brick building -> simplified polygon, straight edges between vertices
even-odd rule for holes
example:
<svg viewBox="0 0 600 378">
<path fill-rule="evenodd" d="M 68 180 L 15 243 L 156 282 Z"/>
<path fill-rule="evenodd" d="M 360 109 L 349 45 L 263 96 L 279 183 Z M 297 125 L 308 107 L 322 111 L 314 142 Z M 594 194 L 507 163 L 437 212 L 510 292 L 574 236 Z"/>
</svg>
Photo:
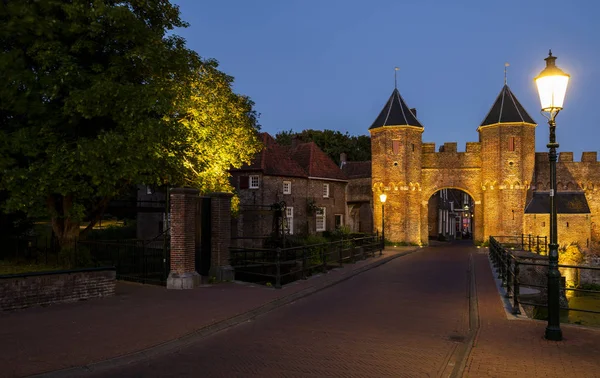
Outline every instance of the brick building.
<svg viewBox="0 0 600 378">
<path fill-rule="evenodd" d="M 381 208 L 379 198 L 380 193 L 387 193 L 385 228 L 386 239 L 417 244 L 426 243 L 430 235 L 432 212 L 429 205 L 430 199 L 442 189 L 458 189 L 469 195 L 472 204 L 470 224 L 474 240 L 481 242 L 494 235 L 514 235 L 525 233 L 549 235 L 549 223 L 539 211 L 546 210 L 541 204 L 548 195 L 550 187 L 548 152 L 535 153 L 535 130 L 537 125 L 520 103 L 505 83 L 482 123 L 477 127 L 479 142 L 467 142 L 465 152 L 458 152 L 456 142 L 444 143 L 436 153 L 435 144 L 422 142 L 423 126 L 416 116 L 416 110 L 409 108 L 396 88 L 369 130 L 372 140 L 372 201 L 374 205 L 374 223 L 377 230 L 381 231 Z M 600 240 L 600 229 L 597 225 L 600 212 L 600 167 L 596 152 L 584 152 L 580 162 L 573 161 L 573 152 L 561 152 L 557 163 L 558 199 L 572 204 L 558 207 L 559 242 L 576 241 L 582 246 Z"/>
<path fill-rule="evenodd" d="M 240 214 L 233 222 L 233 237 L 238 245 L 260 245 L 262 240 L 272 234 L 275 226 L 274 221 L 276 204 L 285 203 L 284 227 L 287 234 L 298 235 L 314 234 L 333 230 L 337 227 L 345 224 L 346 216 L 346 188 L 348 179 L 339 167 L 321 150 L 313 143 L 295 143 L 290 147 L 280 146 L 269 133 L 262 133 L 261 138 L 265 148 L 256 156 L 251 164 L 238 169 L 231 170 L 231 181 L 240 199 Z"/>
</svg>

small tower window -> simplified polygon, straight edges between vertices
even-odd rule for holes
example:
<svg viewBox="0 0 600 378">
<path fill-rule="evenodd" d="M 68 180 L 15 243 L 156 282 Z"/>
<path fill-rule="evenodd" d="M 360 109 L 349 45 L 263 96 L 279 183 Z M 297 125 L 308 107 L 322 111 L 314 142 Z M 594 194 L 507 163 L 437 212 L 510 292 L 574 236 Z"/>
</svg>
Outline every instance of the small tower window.
<svg viewBox="0 0 600 378">
<path fill-rule="evenodd" d="M 412 148 L 412 152 L 416 151 L 415 150 L 415 145 L 413 144 L 411 144 Z"/>
<path fill-rule="evenodd" d="M 515 137 L 509 137 L 508 144 L 508 151 L 515 151 Z"/>
<path fill-rule="evenodd" d="M 399 154 L 399 145 L 400 141 L 398 140 L 392 140 L 392 148 L 394 156 Z"/>
</svg>

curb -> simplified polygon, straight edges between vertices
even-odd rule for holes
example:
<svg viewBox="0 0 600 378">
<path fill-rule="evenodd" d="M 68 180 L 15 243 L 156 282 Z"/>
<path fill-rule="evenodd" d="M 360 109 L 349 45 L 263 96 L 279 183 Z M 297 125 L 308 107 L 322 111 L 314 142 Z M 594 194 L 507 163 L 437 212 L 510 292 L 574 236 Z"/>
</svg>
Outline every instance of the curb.
<svg viewBox="0 0 600 378">
<path fill-rule="evenodd" d="M 45 377 L 50 378 L 61 377 L 80 377 L 86 374 L 95 373 L 114 368 L 139 362 L 163 354 L 180 349 L 220 331 L 230 328 L 300 299 L 345 281 L 359 274 L 377 267 L 397 258 L 417 252 L 420 248 L 403 252 L 387 257 L 353 270 L 339 277 L 334 278 L 269 302 L 251 310 L 214 323 L 201 328 L 179 338 L 139 351 L 86 365 L 59 370 L 34 375 L 31 377 Z"/>
</svg>

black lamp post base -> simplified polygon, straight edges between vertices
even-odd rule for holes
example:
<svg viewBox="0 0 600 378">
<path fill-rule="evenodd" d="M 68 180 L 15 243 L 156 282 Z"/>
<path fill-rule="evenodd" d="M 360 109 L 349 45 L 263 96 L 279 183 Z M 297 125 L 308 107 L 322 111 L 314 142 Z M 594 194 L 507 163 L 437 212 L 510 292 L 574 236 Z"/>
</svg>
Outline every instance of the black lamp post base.
<svg viewBox="0 0 600 378">
<path fill-rule="evenodd" d="M 548 326 L 545 331 L 545 339 L 552 341 L 561 341 L 562 339 L 562 330 L 558 327 Z"/>
</svg>

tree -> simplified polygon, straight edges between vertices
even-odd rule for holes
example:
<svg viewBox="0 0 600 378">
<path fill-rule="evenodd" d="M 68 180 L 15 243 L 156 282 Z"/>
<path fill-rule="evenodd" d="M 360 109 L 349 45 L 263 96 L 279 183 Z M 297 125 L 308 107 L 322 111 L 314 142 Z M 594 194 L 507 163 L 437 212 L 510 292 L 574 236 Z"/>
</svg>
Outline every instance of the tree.
<svg viewBox="0 0 600 378">
<path fill-rule="evenodd" d="M 298 138 L 301 142 L 313 142 L 339 165 L 341 153 L 346 153 L 349 161 L 365 161 L 371 159 L 371 154 L 370 137 L 362 135 L 360 136 L 350 136 L 347 131 L 344 135 L 338 131 L 325 129 L 324 131 L 318 130 L 308 129 L 298 133 L 291 131 L 283 131 L 276 134 L 276 140 L 279 144 L 286 145 L 291 145 L 294 138 Z"/>
<path fill-rule="evenodd" d="M 239 166 L 258 150 L 256 117 L 250 100 L 231 91 L 232 78 L 218 71 L 216 61 L 203 59 L 187 48 L 182 37 L 166 33 L 174 28 L 188 26 L 180 19 L 179 10 L 167 0 L 22 0 L 0 2 L 0 97 L 0 188 L 8 192 L 5 209 L 23 211 L 32 216 L 49 216 L 61 247 L 72 247 L 79 237 L 94 226 L 110 200 L 134 184 L 196 186 L 205 190 L 229 189 L 225 179 L 228 165 Z M 238 144 L 235 152 L 226 146 Z"/>
</svg>

